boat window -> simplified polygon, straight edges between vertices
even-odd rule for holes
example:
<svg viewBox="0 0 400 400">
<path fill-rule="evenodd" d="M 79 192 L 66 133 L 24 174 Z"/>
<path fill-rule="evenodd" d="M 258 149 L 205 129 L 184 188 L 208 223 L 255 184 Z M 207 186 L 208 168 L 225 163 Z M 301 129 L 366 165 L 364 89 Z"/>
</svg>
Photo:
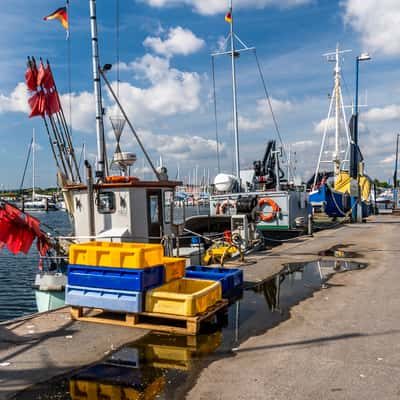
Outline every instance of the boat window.
<svg viewBox="0 0 400 400">
<path fill-rule="evenodd" d="M 166 224 L 170 224 L 171 222 L 171 207 L 173 207 L 174 193 L 173 191 L 169 190 L 168 191 L 164 191 L 164 220 Z"/>
<path fill-rule="evenodd" d="M 161 222 L 159 212 L 160 212 L 159 207 L 159 199 L 158 195 L 152 195 L 149 197 L 150 211 L 150 223 L 152 224 L 156 224 Z"/>
<path fill-rule="evenodd" d="M 98 212 L 102 214 L 107 214 L 114 213 L 116 209 L 115 203 L 115 194 L 112 192 L 102 192 L 98 194 L 97 202 Z"/>
</svg>

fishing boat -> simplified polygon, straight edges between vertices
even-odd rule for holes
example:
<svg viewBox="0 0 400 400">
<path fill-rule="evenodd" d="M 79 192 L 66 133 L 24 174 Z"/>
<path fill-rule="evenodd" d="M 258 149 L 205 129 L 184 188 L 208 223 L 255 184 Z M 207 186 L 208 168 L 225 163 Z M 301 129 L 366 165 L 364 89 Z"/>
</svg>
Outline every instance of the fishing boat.
<svg viewBox="0 0 400 400">
<path fill-rule="evenodd" d="M 311 212 L 307 194 L 304 186 L 295 184 L 284 178 L 284 174 L 280 166 L 280 158 L 283 152 L 283 143 L 266 86 L 265 81 L 255 48 L 247 46 L 237 35 L 234 30 L 233 9 L 231 0 L 227 20 L 230 26 L 230 32 L 224 43 L 225 47 L 219 52 L 212 54 L 214 75 L 214 59 L 219 56 L 230 56 L 231 62 L 233 113 L 235 173 L 219 173 L 214 180 L 214 191 L 210 197 L 210 214 L 189 218 L 186 222 L 186 227 L 189 231 L 193 231 L 212 234 L 230 229 L 239 242 L 245 243 L 244 247 L 252 247 L 251 243 L 259 243 L 260 233 L 267 237 L 274 235 L 297 235 L 307 229 L 309 216 Z M 237 97 L 236 66 L 237 58 L 246 51 L 254 54 L 261 81 L 265 90 L 266 103 L 269 107 L 277 134 L 282 147 L 278 148 L 275 140 L 269 141 L 262 161 L 255 161 L 253 169 L 241 171 L 240 158 L 239 131 Z M 216 104 L 214 85 L 214 105 Z"/>
<path fill-rule="evenodd" d="M 174 222 L 174 207 L 175 189 L 182 183 L 169 180 L 167 170 L 163 166 L 156 168 L 126 113 L 107 77 L 107 72 L 112 68 L 111 64 L 99 65 L 99 55 L 96 10 L 96 0 L 90 0 L 90 16 L 94 89 L 96 105 L 96 115 L 97 161 L 94 167 L 85 159 L 85 180 L 81 177 L 68 125 L 59 99 L 54 77 L 49 62 L 45 66 L 42 60 L 38 68 L 33 57 L 28 58 L 27 82 L 28 88 L 33 94 L 31 104 L 33 114 L 35 110 L 35 96 L 52 96 L 52 107 L 37 115 L 41 114 L 58 171 L 58 179 L 67 212 L 70 217 L 73 231 L 69 236 L 52 238 L 53 247 L 43 259 L 41 263 L 46 263 L 52 267 L 43 269 L 37 274 L 35 285 L 39 309 L 44 309 L 62 305 L 60 294 L 65 288 L 65 268 L 68 257 L 68 248 L 72 244 L 94 241 L 149 243 L 164 243 L 167 256 L 174 236 L 178 233 L 179 225 Z M 120 141 L 126 123 L 140 147 L 155 176 L 155 180 L 142 180 L 130 174 L 130 170 L 137 158 L 135 154 L 121 150 Z M 110 163 L 107 154 L 107 149 L 105 141 L 103 103 L 101 92 L 101 80 L 106 84 L 118 107 L 119 114 L 110 118 L 115 133 L 117 146 Z M 50 81 L 51 88 L 46 88 L 46 83 L 38 84 L 29 82 L 37 70 L 42 71 L 48 85 Z M 45 104 L 50 105 L 49 99 Z"/>
<path fill-rule="evenodd" d="M 323 54 L 329 61 L 335 63 L 334 74 L 334 86 L 330 100 L 328 115 L 325 121 L 321 146 L 315 173 L 310 182 L 311 186 L 310 201 L 315 210 L 322 210 L 330 217 L 334 218 L 350 216 L 352 209 L 358 205 L 357 197 L 362 196 L 360 215 L 365 218 L 368 214 L 369 207 L 368 203 L 371 189 L 371 182 L 369 177 L 365 175 L 362 155 L 358 148 L 354 150 L 358 152 L 356 171 L 356 179 L 351 177 L 352 134 L 354 114 L 348 126 L 341 86 L 342 79 L 341 60 L 341 55 L 352 50 L 340 50 L 339 44 L 334 52 Z M 333 148 L 330 144 L 332 138 L 329 135 L 330 128 L 334 123 Z"/>
</svg>

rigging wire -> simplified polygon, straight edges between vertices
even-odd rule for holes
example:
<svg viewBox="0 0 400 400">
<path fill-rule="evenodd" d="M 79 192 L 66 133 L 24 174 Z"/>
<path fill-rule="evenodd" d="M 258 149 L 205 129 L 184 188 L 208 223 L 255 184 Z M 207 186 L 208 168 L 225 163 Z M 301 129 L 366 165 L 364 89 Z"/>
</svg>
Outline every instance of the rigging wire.
<svg viewBox="0 0 400 400">
<path fill-rule="evenodd" d="M 275 129 L 282 147 L 282 151 L 285 152 L 284 145 L 280 131 L 274 111 L 273 111 L 271 99 L 268 91 L 264 77 L 258 57 L 256 51 L 256 49 L 254 49 L 254 53 L 258 69 L 262 83 L 269 107 L 273 121 Z"/>
<path fill-rule="evenodd" d="M 271 98 L 269 94 L 264 76 L 257 54 L 256 49 L 254 49 L 254 54 L 256 61 L 257 66 L 260 76 L 264 91 L 266 97 L 273 121 L 274 126 L 280 142 L 282 150 L 282 155 L 286 158 L 287 164 L 289 161 L 286 152 L 285 146 L 282 137 L 277 120 L 276 116 L 273 110 Z M 288 165 L 291 173 L 294 178 L 294 172 L 293 167 L 292 165 Z M 289 177 L 286 178 L 289 179 Z"/>
<path fill-rule="evenodd" d="M 25 164 L 21 181 L 19 189 L 19 192 L 21 192 L 23 187 L 26 174 L 32 150 L 33 144 L 33 138 L 32 136 L 30 144 L 28 148 L 28 153 L 27 155 Z"/>
<path fill-rule="evenodd" d="M 213 89 L 213 93 L 214 113 L 215 125 L 216 145 L 217 159 L 218 169 L 218 173 L 220 173 L 221 172 L 220 163 L 219 140 L 218 124 L 217 109 L 216 91 L 215 74 L 215 65 L 214 58 L 213 56 L 211 57 L 212 63 L 212 71 Z"/>
</svg>

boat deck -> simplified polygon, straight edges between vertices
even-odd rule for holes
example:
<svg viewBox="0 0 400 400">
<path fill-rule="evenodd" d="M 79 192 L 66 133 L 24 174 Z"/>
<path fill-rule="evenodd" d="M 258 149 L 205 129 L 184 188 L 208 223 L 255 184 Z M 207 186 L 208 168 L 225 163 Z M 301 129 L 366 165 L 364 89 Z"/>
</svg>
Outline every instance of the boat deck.
<svg viewBox="0 0 400 400">
<path fill-rule="evenodd" d="M 145 335 L 147 331 L 134 328 L 91 323 L 71 320 L 69 307 L 55 311 L 32 316 L 0 324 L 0 399 L 10 398 L 17 392 L 32 385 L 100 360 L 110 352 Z M 319 254 L 335 246 L 342 250 L 352 252 L 354 260 L 368 263 L 368 259 L 362 258 L 362 254 L 372 250 L 384 252 L 389 250 L 384 245 L 384 234 L 391 234 L 391 230 L 385 229 L 386 224 L 398 221 L 398 217 L 380 215 L 369 219 L 368 223 L 355 225 L 345 225 L 316 233 L 313 237 L 303 237 L 294 239 L 271 250 L 247 257 L 249 264 L 243 267 L 245 282 L 261 282 L 279 272 L 283 264 L 294 262 L 304 262 L 328 258 Z M 374 240 L 377 236 L 381 237 L 379 241 Z"/>
</svg>

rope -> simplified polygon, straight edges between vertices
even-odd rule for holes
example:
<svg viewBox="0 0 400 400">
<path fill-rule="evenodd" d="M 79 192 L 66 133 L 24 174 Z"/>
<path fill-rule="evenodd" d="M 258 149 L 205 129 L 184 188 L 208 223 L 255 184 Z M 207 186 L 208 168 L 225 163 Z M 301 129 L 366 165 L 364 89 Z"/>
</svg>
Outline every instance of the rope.
<svg viewBox="0 0 400 400">
<path fill-rule="evenodd" d="M 221 170 L 220 165 L 219 140 L 218 124 L 217 111 L 216 91 L 215 76 L 215 67 L 214 58 L 213 56 L 211 57 L 212 61 L 212 70 L 213 90 L 213 94 L 214 110 L 215 128 L 216 140 L 217 148 L 216 146 L 217 156 L 218 172 L 219 174 Z"/>
</svg>

